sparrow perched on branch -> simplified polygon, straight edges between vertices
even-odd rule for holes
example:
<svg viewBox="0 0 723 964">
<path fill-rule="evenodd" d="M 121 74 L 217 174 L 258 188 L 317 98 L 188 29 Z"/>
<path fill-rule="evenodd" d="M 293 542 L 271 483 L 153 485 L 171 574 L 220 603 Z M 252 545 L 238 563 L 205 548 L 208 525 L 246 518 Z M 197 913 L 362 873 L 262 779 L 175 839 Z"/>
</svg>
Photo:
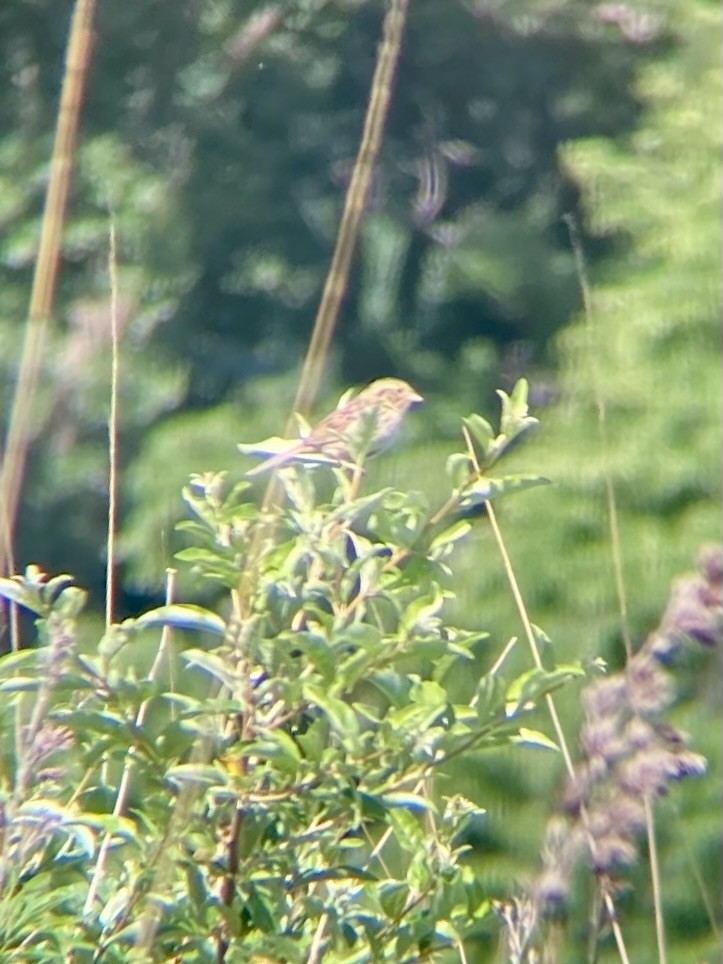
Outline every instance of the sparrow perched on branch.
<svg viewBox="0 0 723 964">
<path fill-rule="evenodd" d="M 424 399 L 407 382 L 395 378 L 384 378 L 372 382 L 356 396 L 344 402 L 320 421 L 307 436 L 286 450 L 274 455 L 246 474 L 250 476 L 295 463 L 353 465 L 361 458 L 374 455 L 390 446 L 394 442 L 407 411 L 420 405 Z"/>
</svg>

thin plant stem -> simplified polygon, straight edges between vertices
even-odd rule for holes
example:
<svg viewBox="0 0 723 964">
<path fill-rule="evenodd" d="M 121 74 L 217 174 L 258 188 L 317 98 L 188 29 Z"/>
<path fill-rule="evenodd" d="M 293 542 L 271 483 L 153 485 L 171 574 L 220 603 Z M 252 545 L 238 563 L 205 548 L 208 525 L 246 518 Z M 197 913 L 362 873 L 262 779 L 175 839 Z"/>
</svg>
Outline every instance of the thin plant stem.
<svg viewBox="0 0 723 964">
<path fill-rule="evenodd" d="M 323 937 L 328 921 L 328 914 L 324 913 L 320 917 L 312 942 L 306 964 L 319 964 L 323 956 Z"/>
<path fill-rule="evenodd" d="M 489 676 L 497 675 L 508 655 L 516 645 L 519 639 L 515 636 L 510 639 L 487 674 Z M 474 702 L 470 704 L 471 706 L 476 705 L 477 697 L 475 697 Z"/>
<path fill-rule="evenodd" d="M 464 947 L 463 941 L 458 936 L 455 940 L 455 945 L 458 951 L 460 959 L 461 964 L 468 964 L 468 961 Z"/>
<path fill-rule="evenodd" d="M 19 610 L 16 603 L 10 602 L 8 606 L 9 616 L 9 630 L 10 648 L 12 652 L 17 652 L 21 647 L 20 627 L 19 616 Z M 13 555 L 11 550 L 8 562 L 11 572 L 15 569 L 13 562 Z"/>
<path fill-rule="evenodd" d="M 649 796 L 645 795 L 643 799 L 648 843 L 651 875 L 651 882 L 655 912 L 656 938 L 659 964 L 667 964 L 667 958 L 664 919 L 662 912 L 662 896 L 660 892 L 660 874 L 653 808 Z"/>
<path fill-rule="evenodd" d="M 294 429 L 294 413 L 308 415 L 316 397 L 337 321 L 342 300 L 348 284 L 348 278 L 390 104 L 394 77 L 401 47 L 409 0 L 391 0 L 385 19 L 359 148 L 346 195 L 335 247 L 302 369 L 293 408 L 286 430 L 287 434 Z M 249 550 L 248 557 L 235 599 L 239 617 L 243 618 L 253 594 L 260 553 L 273 537 L 274 525 L 272 520 L 269 524 L 260 526 Z M 277 476 L 273 474 L 264 495 L 263 510 L 272 516 L 280 495 L 280 488 Z"/>
<path fill-rule="evenodd" d="M 50 174 L 28 312 L 28 317 L 18 375 L 10 416 L 0 479 L 0 571 L 7 572 L 11 551 L 19 498 L 32 431 L 32 411 L 40 369 L 47 327 L 52 311 L 60 258 L 61 240 L 69 191 L 71 171 L 87 71 L 90 58 L 95 0 L 77 0 L 72 16 L 54 144 L 50 165 Z"/>
<path fill-rule="evenodd" d="M 119 361 L 118 302 L 119 283 L 118 272 L 117 239 L 114 221 L 111 217 L 109 232 L 109 246 L 108 265 L 110 286 L 111 359 L 110 408 L 108 424 L 109 490 L 106 554 L 107 558 L 106 569 L 105 617 L 106 629 L 110 628 L 113 621 L 115 594 L 115 549 L 117 518 L 118 457 L 118 407 Z"/>
<path fill-rule="evenodd" d="M 535 666 L 540 670 L 544 669 L 537 642 L 517 580 L 498 524 L 495 511 L 490 501 L 486 501 L 485 505 L 494 536 L 503 561 L 505 571 L 525 632 Z M 545 705 L 549 713 L 568 776 L 574 779 L 574 767 L 570 751 L 553 697 L 549 693 L 545 695 Z M 608 888 L 602 885 L 602 896 L 621 959 L 625 964 L 630 964 L 622 932 L 619 926 L 613 899 Z M 587 816 L 584 808 L 581 808 L 581 818 L 585 827 L 587 824 Z M 594 853 L 594 841 L 589 836 L 589 843 Z"/>
<path fill-rule="evenodd" d="M 305 413 L 313 402 L 327 356 L 342 299 L 346 289 L 352 260 L 388 112 L 394 77 L 399 56 L 409 0 L 391 0 L 383 27 L 383 34 L 376 64 L 360 146 L 348 189 L 334 252 L 318 311 L 312 336 L 306 356 L 293 410 Z"/>
<path fill-rule="evenodd" d="M 543 664 L 535 634 L 506 548 L 492 503 L 488 500 L 485 504 L 493 534 L 503 561 L 503 565 L 524 630 L 535 667 L 540 670 L 544 670 Z M 553 699 L 550 694 L 546 694 L 545 701 L 569 777 L 574 777 L 574 766 L 562 725 Z"/>
<path fill-rule="evenodd" d="M 566 223 L 574 256 L 583 304 L 583 308 L 589 348 L 588 352 L 594 397 L 598 414 L 598 429 L 601 449 L 603 456 L 603 468 L 615 585 L 624 647 L 627 661 L 632 658 L 633 648 L 624 578 L 623 559 L 616 494 L 608 457 L 610 449 L 607 425 L 607 411 L 594 343 L 595 330 L 591 291 L 583 249 L 576 220 L 573 215 L 567 214 L 564 219 Z M 651 862 L 650 866 L 659 961 L 664 964 L 666 958 L 660 884 L 657 861 L 652 860 L 656 850 L 653 812 L 646 800 L 646 834 Z"/>
<path fill-rule="evenodd" d="M 515 648 L 519 638 L 515 636 L 510 639 L 501 652 L 493 665 L 486 674 L 489 678 L 498 674 L 508 655 Z M 479 693 L 475 693 L 469 704 L 470 708 L 475 708 L 479 700 Z"/>
<path fill-rule="evenodd" d="M 604 476 L 616 592 L 621 621 L 621 630 L 627 658 L 631 658 L 633 649 L 623 571 L 623 560 L 615 488 L 608 462 L 607 455 L 610 449 L 607 427 L 607 410 L 594 348 L 594 318 L 592 308 L 592 299 L 583 250 L 576 221 L 573 215 L 567 214 L 564 219 L 567 225 L 574 256 L 583 303 L 583 307 L 588 337 L 591 377 L 598 418 L 598 427 L 601 449 L 603 456 Z"/>
</svg>

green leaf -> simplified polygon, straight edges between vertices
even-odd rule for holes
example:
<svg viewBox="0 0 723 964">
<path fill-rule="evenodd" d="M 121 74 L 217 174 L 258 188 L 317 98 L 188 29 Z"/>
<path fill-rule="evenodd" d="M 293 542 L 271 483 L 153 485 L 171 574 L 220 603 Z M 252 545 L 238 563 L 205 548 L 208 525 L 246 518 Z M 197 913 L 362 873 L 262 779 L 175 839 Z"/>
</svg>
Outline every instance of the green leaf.
<svg viewBox="0 0 723 964">
<path fill-rule="evenodd" d="M 279 932 L 278 917 L 275 902 L 262 889 L 258 888 L 252 882 L 247 885 L 247 897 L 245 903 L 252 920 L 252 924 L 265 934 L 273 934 Z"/>
<path fill-rule="evenodd" d="M 446 553 L 438 551 L 450 549 L 458 542 L 464 538 L 472 529 L 472 524 L 467 520 L 464 519 L 455 521 L 447 528 L 437 534 L 430 544 L 429 549 L 430 555 L 436 556 L 443 555 Z"/>
<path fill-rule="evenodd" d="M 211 633 L 225 638 L 227 628 L 225 622 L 218 616 L 210 611 L 198 606 L 187 604 L 172 604 L 146 612 L 134 620 L 123 624 L 124 628 L 128 626 L 131 630 L 140 631 L 151 628 L 166 627 L 177 629 Z"/>
<path fill-rule="evenodd" d="M 248 755 L 256 755 L 264 759 L 273 759 L 283 765 L 286 772 L 296 773 L 303 758 L 300 750 L 293 738 L 288 733 L 279 729 L 264 732 L 261 738 L 251 742 L 245 750 Z"/>
<path fill-rule="evenodd" d="M 413 853 L 423 846 L 426 834 L 418 818 L 407 810 L 403 808 L 387 811 L 387 820 L 394 829 L 395 838 L 399 846 L 408 853 Z"/>
<path fill-rule="evenodd" d="M 327 880 L 359 880 L 373 882 L 378 880 L 377 875 L 363 868 L 349 865 L 341 865 L 325 869 L 314 869 L 303 871 L 295 877 L 291 886 L 305 886 L 309 884 Z"/>
<path fill-rule="evenodd" d="M 535 432 L 539 426 L 538 420 L 530 416 L 524 419 L 516 428 L 513 435 L 509 436 L 501 433 L 495 440 L 491 448 L 491 456 L 488 460 L 487 467 L 507 455 L 521 444 L 527 437 Z"/>
<path fill-rule="evenodd" d="M 311 723 L 304 732 L 296 735 L 296 740 L 307 759 L 313 763 L 320 763 L 325 749 L 328 743 L 329 729 L 329 724 L 327 719 L 321 717 L 311 722 Z"/>
<path fill-rule="evenodd" d="M 307 631 L 290 633 L 279 637 L 280 641 L 288 640 L 295 647 L 300 650 L 327 683 L 331 683 L 335 679 L 336 666 L 335 652 L 325 637 L 317 633 Z"/>
<path fill-rule="evenodd" d="M 476 700 L 476 708 L 479 722 L 483 724 L 496 718 L 504 705 L 505 699 L 505 687 L 502 678 L 498 675 L 492 675 L 488 674 L 481 677 L 478 683 L 475 696 Z"/>
<path fill-rule="evenodd" d="M 369 677 L 368 682 L 380 692 L 393 706 L 400 708 L 406 705 L 411 684 L 408 677 L 392 670 L 377 671 Z"/>
<path fill-rule="evenodd" d="M 522 376 L 516 383 L 510 396 L 511 409 L 516 416 L 523 417 L 528 414 L 528 397 L 529 389 L 528 380 Z"/>
<path fill-rule="evenodd" d="M 4 598 L 9 601 L 29 610 L 39 615 L 46 615 L 49 610 L 48 604 L 43 601 L 35 594 L 27 589 L 25 585 L 19 581 L 20 576 L 13 579 L 2 577 L 0 580 L 0 597 Z"/>
<path fill-rule="evenodd" d="M 502 404 L 502 410 L 500 424 L 501 434 L 513 439 L 528 416 L 528 382 L 524 377 L 517 381 L 510 396 L 501 390 L 496 390 Z"/>
<path fill-rule="evenodd" d="M 112 893 L 110 898 L 101 910 L 98 916 L 98 920 L 104 927 L 109 928 L 126 913 L 133 896 L 133 891 L 125 887 L 120 887 Z"/>
<path fill-rule="evenodd" d="M 44 684 L 42 680 L 36 677 L 15 676 L 14 678 L 0 682 L 0 692 L 7 693 L 13 693 L 34 692 L 40 689 Z"/>
<path fill-rule="evenodd" d="M 430 680 L 416 682 L 412 687 L 410 693 L 410 700 L 415 704 L 427 707 L 440 708 L 447 706 L 449 698 L 445 688 L 438 683 Z"/>
<path fill-rule="evenodd" d="M 424 892 L 433 882 L 429 867 L 424 850 L 419 850 L 415 851 L 406 874 L 406 879 L 413 891 L 418 892 Z"/>
<path fill-rule="evenodd" d="M 9 676 L 16 672 L 23 671 L 37 670 L 45 653 L 45 650 L 31 649 L 22 649 L 17 651 L 4 654 L 0 659 L 0 676 Z"/>
<path fill-rule="evenodd" d="M 230 665 L 230 664 L 214 654 L 197 649 L 183 651 L 180 657 L 191 666 L 197 667 L 205 671 L 233 693 L 241 680 L 238 674 Z"/>
<path fill-rule="evenodd" d="M 429 591 L 411 601 L 401 619 L 401 630 L 411 632 L 423 627 L 429 620 L 435 618 L 443 604 L 445 595 L 437 583 L 431 585 Z"/>
<path fill-rule="evenodd" d="M 553 644 L 548 635 L 539 627 L 532 623 L 532 628 L 540 658 L 544 668 L 549 672 L 556 670 L 556 657 Z"/>
<path fill-rule="evenodd" d="M 405 882 L 394 880 L 386 880 L 379 885 L 378 892 L 378 897 L 382 908 L 389 918 L 395 920 L 400 918 L 407 904 L 410 894 L 409 885 Z"/>
<path fill-rule="evenodd" d="M 373 655 L 388 646 L 388 641 L 384 637 L 378 627 L 364 623 L 356 623 L 343 629 L 335 640 L 335 645 L 354 646 L 358 647 Z"/>
<path fill-rule="evenodd" d="M 475 482 L 464 491 L 460 504 L 460 509 L 467 511 L 478 508 L 487 501 L 506 495 L 549 484 L 550 480 L 541 476 L 533 475 L 512 475 L 497 479 L 489 477 L 484 477 Z"/>
<path fill-rule="evenodd" d="M 133 726 L 128 720 L 109 711 L 105 711 L 89 709 L 76 709 L 57 713 L 57 718 L 65 725 L 80 733 L 92 733 L 96 735 L 100 734 L 112 737 L 115 743 L 119 743 L 125 746 L 131 745 L 134 741 Z"/>
<path fill-rule="evenodd" d="M 530 729 L 522 727 L 517 735 L 510 738 L 513 744 L 532 746 L 553 750 L 559 753 L 559 747 L 555 742 L 540 731 Z"/>
<path fill-rule="evenodd" d="M 87 601 L 88 593 L 76 586 L 68 585 L 66 577 L 57 577 L 51 582 L 60 585 L 64 585 L 64 587 L 55 599 L 53 603 L 53 611 L 68 619 L 74 619 L 78 617 L 85 607 Z"/>
<path fill-rule="evenodd" d="M 483 458 L 487 455 L 490 445 L 495 437 L 493 428 L 485 419 L 475 413 L 463 419 L 463 422 L 469 431 L 473 439 L 478 445 Z"/>
<path fill-rule="evenodd" d="M 550 693 L 577 677 L 585 677 L 585 670 L 578 664 L 568 664 L 549 671 L 533 668 L 522 674 L 509 684 L 505 696 L 505 713 L 508 718 L 512 718 L 520 712 L 532 709 L 540 702 L 540 698 Z"/>
<path fill-rule="evenodd" d="M 417 735 L 423 734 L 437 721 L 446 708 L 446 702 L 442 704 L 434 701 L 427 702 L 413 702 L 398 709 L 390 710 L 387 715 L 387 719 L 391 725 L 400 730 L 415 731 Z"/>
<path fill-rule="evenodd" d="M 387 813 L 387 809 L 378 795 L 358 791 L 356 795 L 361 806 L 361 812 L 365 819 L 369 821 L 383 821 Z"/>
<path fill-rule="evenodd" d="M 350 501 L 346 501 L 332 511 L 329 516 L 329 521 L 343 523 L 355 522 L 355 528 L 363 530 L 368 524 L 371 514 L 383 504 L 393 490 L 387 487 L 378 490 L 370 494 Z M 349 533 L 350 537 L 355 540 L 361 537 L 353 531 Z M 371 549 L 371 544 L 367 543 L 367 548 Z M 355 545 L 358 554 L 360 549 Z"/>
<path fill-rule="evenodd" d="M 226 782 L 225 776 L 220 768 L 211 765 L 193 764 L 179 764 L 166 771 L 165 778 L 172 783 L 180 787 L 192 785 L 196 785 L 208 787 L 213 786 L 223 786 Z"/>
<path fill-rule="evenodd" d="M 305 699 L 322 710 L 327 718 L 333 731 L 342 739 L 348 738 L 355 740 L 359 735 L 359 722 L 353 709 L 343 701 L 333 696 L 316 684 L 306 683 L 301 687 Z"/>
<path fill-rule="evenodd" d="M 467 454 L 459 453 L 454 453 L 448 457 L 445 468 L 445 472 L 450 479 L 454 490 L 458 492 L 464 490 L 473 474 L 473 465 L 471 459 Z"/>
<path fill-rule="evenodd" d="M 401 808 L 409 811 L 413 813 L 426 812 L 431 812 L 436 813 L 436 808 L 431 801 L 417 794 L 399 791 L 395 792 L 384 793 L 380 798 L 384 806 L 390 808 Z"/>
<path fill-rule="evenodd" d="M 101 814 L 87 811 L 83 811 L 74 815 L 74 819 L 79 823 L 95 831 L 129 842 L 138 842 L 138 827 L 132 819 L 111 814 Z"/>
</svg>

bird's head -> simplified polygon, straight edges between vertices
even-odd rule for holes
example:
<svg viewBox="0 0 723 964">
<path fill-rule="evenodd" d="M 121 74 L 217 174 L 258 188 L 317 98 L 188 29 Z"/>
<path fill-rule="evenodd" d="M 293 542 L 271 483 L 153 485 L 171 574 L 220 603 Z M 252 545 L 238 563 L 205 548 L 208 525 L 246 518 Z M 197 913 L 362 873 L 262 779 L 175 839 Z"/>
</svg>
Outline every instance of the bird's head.
<svg viewBox="0 0 723 964">
<path fill-rule="evenodd" d="M 404 380 L 395 378 L 382 378 L 371 383 L 362 393 L 370 405 L 377 403 L 403 413 L 422 404 L 425 399 Z"/>
</svg>

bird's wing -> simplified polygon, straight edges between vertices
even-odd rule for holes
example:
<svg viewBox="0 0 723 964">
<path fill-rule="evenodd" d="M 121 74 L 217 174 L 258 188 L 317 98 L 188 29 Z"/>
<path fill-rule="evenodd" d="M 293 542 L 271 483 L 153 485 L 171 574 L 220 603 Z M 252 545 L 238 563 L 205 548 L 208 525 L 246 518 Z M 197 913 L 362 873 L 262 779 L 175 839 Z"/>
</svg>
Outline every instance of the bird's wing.
<svg viewBox="0 0 723 964">
<path fill-rule="evenodd" d="M 245 473 L 247 477 L 253 477 L 262 473 L 286 466 L 290 464 L 302 462 L 313 465 L 335 465 L 339 464 L 339 459 L 325 454 L 321 451 L 308 450 L 306 441 L 301 441 L 285 451 L 272 456 Z"/>
<path fill-rule="evenodd" d="M 301 448 L 303 443 L 299 442 L 294 444 L 287 449 L 267 458 L 258 465 L 249 470 L 246 475 L 251 477 L 273 469 L 284 464 L 289 460 L 293 460 Z"/>
</svg>

